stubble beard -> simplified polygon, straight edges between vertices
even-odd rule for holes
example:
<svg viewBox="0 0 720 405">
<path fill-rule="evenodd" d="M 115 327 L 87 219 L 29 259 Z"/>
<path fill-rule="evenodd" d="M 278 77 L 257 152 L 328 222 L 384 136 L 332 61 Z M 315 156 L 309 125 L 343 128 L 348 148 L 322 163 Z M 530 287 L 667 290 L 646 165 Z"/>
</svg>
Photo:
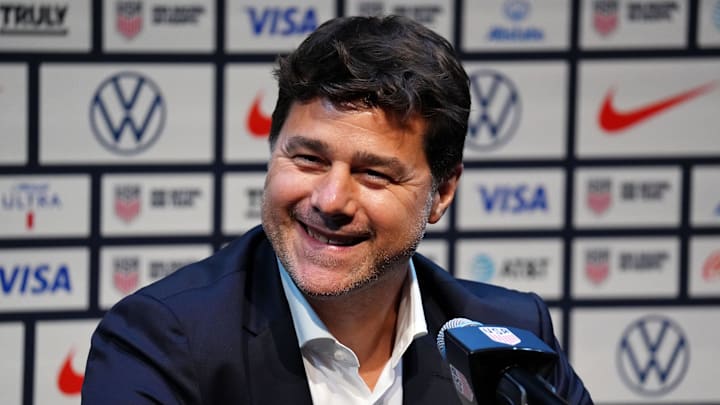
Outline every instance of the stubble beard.
<svg viewBox="0 0 720 405">
<path fill-rule="evenodd" d="M 320 290 L 313 288 L 312 283 L 304 279 L 299 271 L 290 247 L 291 239 L 288 231 L 283 231 L 282 216 L 274 213 L 272 207 L 267 203 L 268 199 L 264 197 L 262 205 L 262 222 L 264 230 L 278 258 L 300 291 L 306 296 L 319 299 L 341 297 L 365 290 L 376 284 L 394 272 L 407 269 L 407 263 L 414 253 L 424 236 L 430 210 L 432 206 L 432 192 L 427 198 L 421 217 L 411 225 L 409 243 L 394 253 L 386 249 L 380 248 L 360 263 L 353 263 L 354 268 L 349 272 L 352 276 L 349 282 Z M 338 260 L 310 251 L 300 253 L 313 264 L 330 268 L 337 267 L 341 264 Z M 290 223 L 285 224 L 284 228 L 289 230 L 292 226 L 296 216 L 293 212 L 290 216 Z"/>
</svg>

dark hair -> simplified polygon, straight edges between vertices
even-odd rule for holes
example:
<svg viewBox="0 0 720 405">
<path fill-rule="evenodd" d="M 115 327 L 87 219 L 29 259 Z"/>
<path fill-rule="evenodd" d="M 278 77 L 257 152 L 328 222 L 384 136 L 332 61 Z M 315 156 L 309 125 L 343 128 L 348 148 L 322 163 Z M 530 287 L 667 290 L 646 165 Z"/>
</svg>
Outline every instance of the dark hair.
<svg viewBox="0 0 720 405">
<path fill-rule="evenodd" d="M 413 116 L 423 116 L 427 125 L 424 143 L 425 152 L 434 180 L 438 182 L 446 179 L 457 164 L 461 163 L 470 105 L 469 79 L 450 43 L 439 35 L 414 20 L 398 16 L 381 17 L 345 17 L 333 19 L 321 25 L 302 42 L 298 48 L 287 56 L 279 58 L 275 73 L 279 87 L 278 100 L 271 119 L 270 146 L 274 146 L 291 106 L 295 102 L 306 102 L 319 98 L 327 99 L 337 108 L 352 109 L 381 108 L 391 121 L 403 127 Z"/>
</svg>

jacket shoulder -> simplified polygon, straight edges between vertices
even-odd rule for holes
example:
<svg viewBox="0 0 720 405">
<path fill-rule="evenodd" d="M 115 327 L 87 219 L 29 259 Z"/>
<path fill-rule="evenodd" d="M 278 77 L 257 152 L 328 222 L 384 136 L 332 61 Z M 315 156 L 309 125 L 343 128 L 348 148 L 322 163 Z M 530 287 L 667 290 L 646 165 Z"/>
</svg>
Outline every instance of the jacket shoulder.
<svg viewBox="0 0 720 405">
<path fill-rule="evenodd" d="M 137 294 L 147 295 L 163 301 L 175 296 L 203 290 L 216 288 L 220 285 L 231 282 L 230 280 L 244 280 L 259 261 L 264 266 L 272 265 L 275 256 L 261 227 L 259 225 L 205 259 L 186 265 L 164 278 L 153 283 L 137 292 Z"/>
</svg>

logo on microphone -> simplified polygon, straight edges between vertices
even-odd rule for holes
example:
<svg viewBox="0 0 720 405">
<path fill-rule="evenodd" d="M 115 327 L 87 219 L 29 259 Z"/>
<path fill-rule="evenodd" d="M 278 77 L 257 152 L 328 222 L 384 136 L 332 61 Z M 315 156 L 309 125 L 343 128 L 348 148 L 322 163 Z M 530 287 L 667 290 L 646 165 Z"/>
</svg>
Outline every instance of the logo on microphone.
<svg viewBox="0 0 720 405">
<path fill-rule="evenodd" d="M 634 322 L 625 330 L 619 343 L 617 354 L 617 362 L 620 375 L 626 386 L 640 395 L 656 397 L 668 393 L 678 386 L 686 374 L 690 360 L 689 343 L 682 329 L 669 318 L 657 315 L 648 315 Z"/>
<path fill-rule="evenodd" d="M 451 364 L 449 364 L 450 369 L 454 385 L 457 391 L 470 402 L 474 402 L 474 394 L 470 385 L 466 377 L 455 367 Z"/>
<path fill-rule="evenodd" d="M 497 71 L 487 70 L 482 70 L 471 74 L 470 88 L 474 105 L 478 106 L 476 111 L 471 111 L 471 117 L 469 121 L 467 144 L 470 148 L 482 151 L 488 151 L 498 148 L 508 141 L 516 131 L 521 117 L 521 104 L 520 95 L 514 83 L 508 78 Z"/>
<path fill-rule="evenodd" d="M 499 343 L 514 346 L 520 343 L 521 339 L 515 335 L 512 331 L 504 327 L 483 326 L 478 329 L 493 341 Z"/>
</svg>

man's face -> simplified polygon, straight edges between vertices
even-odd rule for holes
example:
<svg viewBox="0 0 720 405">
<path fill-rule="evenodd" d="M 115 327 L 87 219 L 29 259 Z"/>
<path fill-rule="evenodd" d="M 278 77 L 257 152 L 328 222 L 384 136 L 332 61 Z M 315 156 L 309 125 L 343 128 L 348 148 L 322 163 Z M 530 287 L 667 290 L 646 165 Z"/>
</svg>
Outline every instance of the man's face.
<svg viewBox="0 0 720 405">
<path fill-rule="evenodd" d="M 340 111 L 320 99 L 307 103 L 296 103 L 292 106 L 272 152 L 265 184 L 262 215 L 263 226 L 279 258 L 301 290 L 310 296 L 336 296 L 371 285 L 390 272 L 407 270 L 407 262 L 423 235 L 426 223 L 437 221 L 450 203 L 457 183 L 457 176 L 434 191 L 431 173 L 423 148 L 424 120 L 415 117 L 405 129 L 390 124 L 382 110 Z"/>
</svg>

